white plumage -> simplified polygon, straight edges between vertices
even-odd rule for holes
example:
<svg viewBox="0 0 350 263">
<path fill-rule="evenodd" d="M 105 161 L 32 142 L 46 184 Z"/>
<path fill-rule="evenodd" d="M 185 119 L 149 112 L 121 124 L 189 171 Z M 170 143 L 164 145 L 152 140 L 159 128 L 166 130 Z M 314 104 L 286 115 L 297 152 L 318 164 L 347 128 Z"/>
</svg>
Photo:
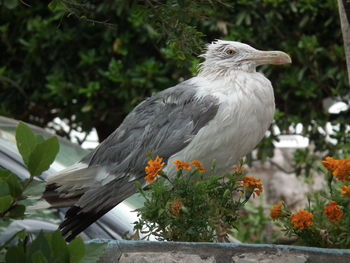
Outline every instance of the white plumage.
<svg viewBox="0 0 350 263">
<path fill-rule="evenodd" d="M 170 173 L 174 172 L 172 161 L 179 160 L 188 161 L 199 160 L 203 163 L 205 167 L 211 167 L 212 162 L 215 161 L 218 168 L 225 172 L 229 171 L 240 159 L 252 151 L 262 138 L 272 122 L 275 110 L 274 95 L 271 83 L 263 74 L 256 72 L 249 73 L 235 70 L 229 75 L 219 79 L 211 80 L 201 76 L 195 77 L 190 80 L 192 84 L 199 87 L 196 94 L 198 99 L 205 96 L 210 95 L 218 99 L 219 103 L 219 108 L 215 118 L 199 131 L 188 146 L 171 157 L 168 162 L 168 166 L 166 170 Z"/>
</svg>

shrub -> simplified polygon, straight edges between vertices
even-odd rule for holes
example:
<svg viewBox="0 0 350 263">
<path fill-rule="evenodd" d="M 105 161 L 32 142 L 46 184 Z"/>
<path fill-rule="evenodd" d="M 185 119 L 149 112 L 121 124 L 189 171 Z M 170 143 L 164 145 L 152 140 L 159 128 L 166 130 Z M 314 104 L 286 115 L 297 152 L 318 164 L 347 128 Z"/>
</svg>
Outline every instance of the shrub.
<svg viewBox="0 0 350 263">
<path fill-rule="evenodd" d="M 243 165 L 236 166 L 231 173 L 217 176 L 215 165 L 207 173 L 201 163 L 197 161 L 187 162 L 176 160 L 174 164 L 177 171 L 176 176 L 168 176 L 162 169 L 162 158 L 158 157 L 156 159 L 149 161 L 146 170 L 146 179 L 149 184 L 146 191 L 139 186 L 140 193 L 144 196 L 145 200 L 144 207 L 137 209 L 140 218 L 138 222 L 135 222 L 135 229 L 138 235 L 142 234 L 144 239 L 154 236 L 157 240 L 188 241 L 202 242 L 207 241 L 228 241 L 231 233 L 239 217 L 239 211 L 250 198 L 252 196 L 259 195 L 262 191 L 262 184 L 257 178 L 245 176 Z"/>
<path fill-rule="evenodd" d="M 329 186 L 324 191 L 311 194 L 309 197 L 309 204 L 308 208 L 292 213 L 283 202 L 272 207 L 271 214 L 272 219 L 275 220 L 287 235 L 296 237 L 299 243 L 304 245 L 333 248 L 350 248 L 350 210 L 350 158 L 342 160 L 336 160 L 328 156 L 322 163 L 328 171 L 325 175 Z"/>
</svg>

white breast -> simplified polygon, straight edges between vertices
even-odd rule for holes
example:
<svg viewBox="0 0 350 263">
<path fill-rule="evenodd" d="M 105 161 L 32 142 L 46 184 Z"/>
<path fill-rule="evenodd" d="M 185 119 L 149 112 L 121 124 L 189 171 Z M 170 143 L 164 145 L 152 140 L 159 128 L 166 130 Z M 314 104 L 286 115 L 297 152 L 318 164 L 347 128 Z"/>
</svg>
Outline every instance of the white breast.
<svg viewBox="0 0 350 263">
<path fill-rule="evenodd" d="M 193 78 L 193 84 L 198 86 L 197 98 L 200 99 L 204 96 L 209 95 L 215 96 L 219 99 L 220 105 L 216 116 L 209 124 L 201 129 L 188 146 L 181 151 L 169 158 L 167 170 L 171 171 L 173 161 L 178 160 L 188 161 L 197 160 L 201 161 L 209 169 L 214 159 L 218 169 L 226 171 L 230 170 L 234 164 L 237 164 L 240 159 L 253 150 L 263 137 L 273 120 L 275 108 L 274 97 L 272 86 L 269 80 L 260 73 L 249 73 L 241 71 L 223 79 L 217 80 L 208 80 L 202 77 Z"/>
</svg>

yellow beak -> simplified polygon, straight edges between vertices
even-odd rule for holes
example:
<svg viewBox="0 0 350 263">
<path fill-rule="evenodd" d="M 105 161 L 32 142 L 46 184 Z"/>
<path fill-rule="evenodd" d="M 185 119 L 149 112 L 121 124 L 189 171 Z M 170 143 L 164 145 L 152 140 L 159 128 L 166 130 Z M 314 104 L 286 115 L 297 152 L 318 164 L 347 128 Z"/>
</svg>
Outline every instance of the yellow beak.
<svg viewBox="0 0 350 263">
<path fill-rule="evenodd" d="M 267 64 L 280 65 L 285 64 L 292 63 L 292 61 L 290 57 L 287 53 L 280 51 L 257 51 L 256 55 L 250 60 L 252 60 L 256 62 L 257 66 Z"/>
</svg>

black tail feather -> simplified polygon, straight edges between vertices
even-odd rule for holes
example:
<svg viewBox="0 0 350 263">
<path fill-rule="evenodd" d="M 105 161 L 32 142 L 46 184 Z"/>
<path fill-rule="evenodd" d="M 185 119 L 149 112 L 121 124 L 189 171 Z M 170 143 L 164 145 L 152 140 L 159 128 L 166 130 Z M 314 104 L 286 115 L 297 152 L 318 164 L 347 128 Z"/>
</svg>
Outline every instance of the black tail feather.
<svg viewBox="0 0 350 263">
<path fill-rule="evenodd" d="M 136 192 L 135 181 L 130 181 L 130 177 L 122 177 L 121 179 L 112 181 L 111 183 L 90 190 L 83 195 L 76 204 L 69 209 L 66 214 L 65 219 L 61 224 L 59 228 L 60 228 L 67 241 L 70 241 L 81 232 L 121 202 Z"/>
<path fill-rule="evenodd" d="M 88 212 L 87 213 L 80 211 L 82 210 L 80 207 L 74 206 L 67 211 L 65 219 L 60 225 L 59 227 L 67 242 L 71 241 L 79 234 L 85 229 L 105 214 L 111 209 L 106 209 L 96 212 L 98 213 Z"/>
</svg>

